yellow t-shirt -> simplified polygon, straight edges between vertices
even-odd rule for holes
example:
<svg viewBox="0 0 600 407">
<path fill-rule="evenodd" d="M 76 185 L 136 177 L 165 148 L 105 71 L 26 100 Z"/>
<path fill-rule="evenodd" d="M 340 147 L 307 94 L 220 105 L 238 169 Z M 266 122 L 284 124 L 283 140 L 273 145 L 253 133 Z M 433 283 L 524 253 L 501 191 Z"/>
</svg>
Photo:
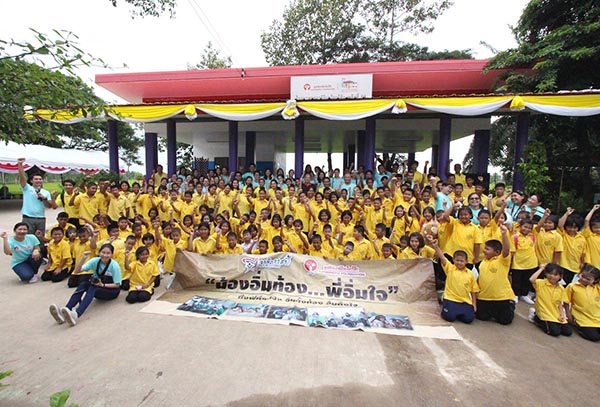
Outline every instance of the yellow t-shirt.
<svg viewBox="0 0 600 407">
<path fill-rule="evenodd" d="M 221 252 L 219 253 L 226 254 L 243 254 L 243 249 L 241 245 L 237 243 L 232 249 L 227 243 L 226 245 L 221 247 Z"/>
<path fill-rule="evenodd" d="M 90 242 L 89 240 L 83 243 L 78 239 L 71 245 L 71 256 L 73 259 L 73 264 L 77 264 L 82 257 L 84 252 L 88 251 L 92 252 L 90 256 L 94 256 L 94 251 L 90 247 Z M 83 270 L 77 274 L 81 275 L 86 274 L 93 274 L 93 271 L 87 271 Z"/>
<path fill-rule="evenodd" d="M 460 270 L 454 265 L 447 260 L 443 266 L 443 268 L 447 277 L 443 298 L 450 301 L 461 303 L 473 304 L 472 303 L 471 293 L 476 293 L 480 290 L 477 282 L 474 277 L 473 273 L 468 269 Z"/>
<path fill-rule="evenodd" d="M 478 283 L 481 291 L 478 296 L 479 299 L 489 301 L 503 301 L 513 299 L 515 295 L 513 291 L 508 277 L 511 261 L 511 255 L 504 257 L 501 254 L 490 259 L 485 259 L 480 263 Z"/>
<path fill-rule="evenodd" d="M 559 233 L 562 237 L 563 247 L 558 264 L 562 267 L 574 273 L 579 273 L 582 261 L 585 261 L 586 249 L 587 247 L 586 240 L 581 233 L 577 233 L 575 236 L 571 236 L 565 231 L 559 229 Z"/>
<path fill-rule="evenodd" d="M 303 224 L 303 232 L 309 232 L 311 225 L 311 215 L 307 208 L 302 203 L 293 204 L 293 215 L 295 220 L 297 219 L 302 220 Z"/>
<path fill-rule="evenodd" d="M 378 250 L 379 254 L 377 254 L 373 249 L 372 258 L 372 259 L 376 260 L 379 259 L 383 259 L 382 248 L 382 246 L 386 243 L 390 243 L 390 240 L 386 237 L 385 236 L 381 238 L 375 238 L 375 242 L 374 242 Z"/>
<path fill-rule="evenodd" d="M 425 246 L 419 250 L 419 253 L 415 253 L 413 249 L 409 246 L 402 250 L 398 258 L 399 259 L 406 259 L 427 258 L 434 259 L 436 256 L 435 250 L 429 246 Z"/>
<path fill-rule="evenodd" d="M 587 244 L 586 255 L 586 263 L 590 264 L 600 269 L 600 234 L 594 234 L 588 226 L 583 230 L 582 234 L 586 240 Z"/>
<path fill-rule="evenodd" d="M 129 201 L 125 196 L 121 195 L 117 198 L 114 195 L 110 194 L 109 197 L 110 202 L 108 206 L 108 210 L 107 213 L 110 218 L 114 221 L 118 221 L 119 217 L 123 216 L 127 216 L 127 210 L 131 205 Z"/>
<path fill-rule="evenodd" d="M 556 230 L 546 231 L 542 227 L 538 233 L 536 228 L 534 228 L 534 234 L 536 237 L 535 249 L 539 264 L 552 263 L 554 252 L 563 252 L 563 240 L 561 235 Z"/>
<path fill-rule="evenodd" d="M 79 209 L 79 215 L 91 221 L 95 215 L 99 214 L 99 202 L 97 197 L 95 196 L 90 197 L 89 195 L 85 194 L 79 194 L 76 198 L 74 202 L 74 206 Z"/>
<path fill-rule="evenodd" d="M 205 240 L 198 238 L 194 239 L 192 248 L 194 252 L 202 254 L 212 254 L 216 252 L 216 242 L 213 237 L 209 237 Z"/>
<path fill-rule="evenodd" d="M 513 234 L 509 237 L 511 249 L 511 253 L 513 254 L 512 269 L 521 270 L 529 270 L 537 267 L 539 263 L 535 251 L 535 243 L 534 245 L 535 237 L 531 233 L 526 236 L 519 232 Z"/>
<path fill-rule="evenodd" d="M 232 216 L 234 212 L 233 209 L 233 201 L 235 197 L 234 191 L 229 193 L 230 194 L 226 194 L 223 192 L 219 194 L 219 212 L 221 212 L 227 209 Z"/>
<path fill-rule="evenodd" d="M 156 262 L 152 260 L 148 260 L 144 265 L 140 261 L 136 261 L 130 265 L 131 268 L 130 285 L 129 291 L 136 291 L 136 285 L 144 285 L 148 283 L 153 276 L 159 276 L 160 272 L 158 266 Z M 154 282 L 142 290 L 153 294 Z"/>
<path fill-rule="evenodd" d="M 371 206 L 365 206 L 364 209 L 365 228 L 370 236 L 374 235 L 375 227 L 378 223 L 383 223 L 383 209 L 375 210 L 375 208 Z"/>
<path fill-rule="evenodd" d="M 481 239 L 482 237 L 476 225 L 471 222 L 465 225 L 456 218 L 451 218 L 445 230 L 446 238 L 445 252 L 452 256 L 456 250 L 462 250 L 466 252 L 468 257 L 468 263 L 473 263 L 474 259 L 474 245 L 483 243 Z"/>
<path fill-rule="evenodd" d="M 340 233 L 342 236 L 342 244 L 344 244 L 352 238 L 355 225 L 353 222 L 349 222 L 346 226 L 343 222 L 339 224 Z"/>
<path fill-rule="evenodd" d="M 484 243 L 490 240 L 495 240 L 502 241 L 501 231 L 497 222 L 492 218 L 489 223 L 485 228 L 480 225 L 476 225 L 480 231 L 481 235 L 481 241 Z"/>
<path fill-rule="evenodd" d="M 360 242 L 354 239 L 350 239 L 354 245 L 353 253 L 356 252 L 359 260 L 368 260 L 372 258 L 374 253 L 371 242 L 364 237 Z"/>
<path fill-rule="evenodd" d="M 570 303 L 571 303 L 571 312 L 576 323 L 578 325 L 582 327 L 593 327 L 600 328 L 600 284 L 592 284 L 585 286 L 577 282 L 570 284 L 566 287 L 566 293 Z"/>
<path fill-rule="evenodd" d="M 309 247 L 308 255 L 316 257 L 325 258 L 333 258 L 336 256 L 329 249 L 329 248 L 323 245 L 321 246 L 320 250 L 316 250 L 311 244 Z"/>
<path fill-rule="evenodd" d="M 547 279 L 537 279 L 533 285 L 536 293 L 536 297 L 535 308 L 536 314 L 540 320 L 545 321 L 566 324 L 567 320 L 560 322 L 559 318 L 561 314 L 562 303 L 569 303 L 569 298 L 567 297 L 566 290 L 559 283 L 557 286 L 553 286 Z"/>
<path fill-rule="evenodd" d="M 56 270 L 59 265 L 61 261 L 65 260 L 62 270 L 68 271 L 72 264 L 71 247 L 68 241 L 64 238 L 58 243 L 51 241 L 47 247 L 50 263 L 46 271 L 52 271 Z"/>
<path fill-rule="evenodd" d="M 63 194 L 58 194 L 56 200 L 57 206 L 61 207 L 62 206 L 69 216 L 71 218 L 79 218 L 79 209 L 75 204 L 70 205 L 71 198 L 73 197 L 74 192 L 68 194 L 65 190 Z M 62 198 L 64 194 L 64 199 Z"/>
</svg>

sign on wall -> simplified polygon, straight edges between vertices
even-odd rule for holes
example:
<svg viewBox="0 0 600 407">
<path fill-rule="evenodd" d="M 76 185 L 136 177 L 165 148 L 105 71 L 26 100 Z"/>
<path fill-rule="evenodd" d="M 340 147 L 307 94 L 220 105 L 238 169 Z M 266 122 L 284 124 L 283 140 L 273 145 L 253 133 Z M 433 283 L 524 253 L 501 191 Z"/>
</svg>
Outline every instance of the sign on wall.
<svg viewBox="0 0 600 407">
<path fill-rule="evenodd" d="M 372 98 L 372 74 L 356 74 L 354 75 L 335 75 L 313 76 L 296 76 L 291 77 L 291 89 L 290 94 L 292 99 L 299 100 L 347 99 L 368 99 Z"/>
</svg>

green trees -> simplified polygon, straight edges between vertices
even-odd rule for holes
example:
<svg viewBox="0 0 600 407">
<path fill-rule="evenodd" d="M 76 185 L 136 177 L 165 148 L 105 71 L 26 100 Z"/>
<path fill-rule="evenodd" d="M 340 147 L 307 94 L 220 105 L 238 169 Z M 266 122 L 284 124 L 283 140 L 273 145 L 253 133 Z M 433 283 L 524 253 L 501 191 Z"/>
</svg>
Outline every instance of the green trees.
<svg viewBox="0 0 600 407">
<path fill-rule="evenodd" d="M 490 61 L 489 68 L 511 68 L 499 84 L 498 91 L 521 92 L 535 92 L 569 90 L 581 90 L 600 87 L 600 40 L 600 3 L 593 0 L 531 0 L 513 30 L 518 44 L 517 48 L 501 52 Z M 568 191 L 573 195 L 581 197 L 589 204 L 598 180 L 593 167 L 597 165 L 597 158 L 600 151 L 600 118 L 596 116 L 590 117 L 562 117 L 543 115 L 532 115 L 530 133 L 530 142 L 542 142 L 547 159 L 546 163 L 551 180 L 545 186 L 545 190 L 558 205 L 559 190 Z M 502 127 L 512 132 L 507 126 L 511 119 L 507 118 L 494 123 L 492 133 Z M 491 157 L 502 155 L 502 143 L 491 144 Z M 519 73 L 516 68 L 533 67 L 531 74 Z"/>
<path fill-rule="evenodd" d="M 281 20 L 275 20 L 261 36 L 261 45 L 267 61 L 270 65 L 291 65 L 408 60 L 423 59 L 433 59 L 426 47 L 401 41 L 402 33 L 420 33 L 433 31 L 433 21 L 453 3 L 446 0 L 429 1 L 423 0 L 293 0 L 285 10 Z M 472 58 L 469 50 L 447 51 L 436 56 L 451 58 Z"/>
<path fill-rule="evenodd" d="M 209 41 L 202 53 L 200 57 L 200 62 L 194 65 L 188 64 L 188 69 L 211 69 L 230 68 L 232 65 L 232 61 L 230 56 L 225 57 L 221 55 L 220 50 L 216 49 L 213 45 L 211 41 Z"/>
</svg>

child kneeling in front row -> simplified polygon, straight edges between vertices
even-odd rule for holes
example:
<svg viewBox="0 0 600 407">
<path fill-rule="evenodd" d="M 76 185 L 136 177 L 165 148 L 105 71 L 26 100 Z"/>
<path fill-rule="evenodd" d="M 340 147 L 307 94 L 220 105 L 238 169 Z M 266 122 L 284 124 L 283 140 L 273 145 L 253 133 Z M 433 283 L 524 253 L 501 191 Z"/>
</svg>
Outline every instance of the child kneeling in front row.
<svg viewBox="0 0 600 407">
<path fill-rule="evenodd" d="M 471 270 L 467 268 L 467 253 L 461 250 L 455 251 L 453 257 L 454 264 L 450 263 L 437 243 L 431 236 L 427 236 L 434 250 L 446 275 L 446 283 L 443 297 L 441 317 L 445 320 L 451 322 L 457 320 L 469 324 L 475 319 L 475 314 L 477 307 L 477 300 L 476 295 L 479 291 L 479 287 Z"/>
<path fill-rule="evenodd" d="M 579 278 L 577 282 L 569 284 L 566 289 L 567 294 L 570 304 L 567 314 L 568 320 L 575 326 L 575 330 L 585 339 L 596 342 L 600 341 L 600 270 L 590 265 L 585 265 L 579 274 Z"/>
<path fill-rule="evenodd" d="M 125 300 L 129 303 L 144 302 L 149 301 L 154 291 L 154 283 L 160 272 L 156 261 L 149 259 L 150 254 L 149 249 L 145 246 L 141 246 L 136 250 L 135 255 L 137 260 L 130 264 L 129 260 L 130 252 L 126 252 L 125 256 L 125 266 L 128 271 L 131 271 L 129 293 Z"/>
<path fill-rule="evenodd" d="M 559 284 L 563 276 L 563 272 L 561 267 L 554 263 L 542 264 L 539 269 L 530 277 L 530 281 L 534 288 L 536 295 L 535 309 L 531 307 L 530 311 L 529 320 L 534 323 L 547 334 L 556 337 L 560 335 L 567 336 L 572 335 L 572 329 L 567 320 L 566 313 L 566 304 L 569 303 L 565 288 Z M 538 276 L 544 271 L 545 279 L 538 279 Z"/>
</svg>

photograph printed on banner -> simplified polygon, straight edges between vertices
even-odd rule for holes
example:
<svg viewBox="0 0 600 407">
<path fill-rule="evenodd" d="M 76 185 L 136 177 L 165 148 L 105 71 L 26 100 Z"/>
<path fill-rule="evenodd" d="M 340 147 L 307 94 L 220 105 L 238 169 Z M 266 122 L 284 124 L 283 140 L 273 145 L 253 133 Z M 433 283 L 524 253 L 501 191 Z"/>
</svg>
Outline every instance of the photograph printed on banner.
<svg viewBox="0 0 600 407">
<path fill-rule="evenodd" d="M 369 326 L 368 317 L 363 308 L 357 307 L 343 307 L 339 308 L 327 307 L 316 307 L 314 308 L 308 308 L 308 315 L 307 322 L 309 327 L 320 327 L 342 329 L 358 329 Z"/>
<path fill-rule="evenodd" d="M 407 316 L 393 315 L 387 315 L 376 313 L 369 313 L 368 318 L 369 324 L 367 328 L 374 328 L 397 329 L 404 329 L 413 330 L 412 324 Z"/>
<path fill-rule="evenodd" d="M 276 306 L 271 306 L 267 314 L 267 318 L 285 321 L 294 321 L 305 322 L 307 317 L 307 308 L 290 307 Z"/>
<path fill-rule="evenodd" d="M 240 304 L 238 303 L 227 311 L 226 315 L 231 316 L 245 317 L 249 317 L 264 318 L 266 315 L 269 306 L 265 304 Z"/>
<path fill-rule="evenodd" d="M 179 310 L 188 311 L 213 316 L 219 316 L 229 309 L 236 305 L 236 303 L 232 301 L 215 299 L 199 296 L 195 296 L 177 308 Z"/>
</svg>

